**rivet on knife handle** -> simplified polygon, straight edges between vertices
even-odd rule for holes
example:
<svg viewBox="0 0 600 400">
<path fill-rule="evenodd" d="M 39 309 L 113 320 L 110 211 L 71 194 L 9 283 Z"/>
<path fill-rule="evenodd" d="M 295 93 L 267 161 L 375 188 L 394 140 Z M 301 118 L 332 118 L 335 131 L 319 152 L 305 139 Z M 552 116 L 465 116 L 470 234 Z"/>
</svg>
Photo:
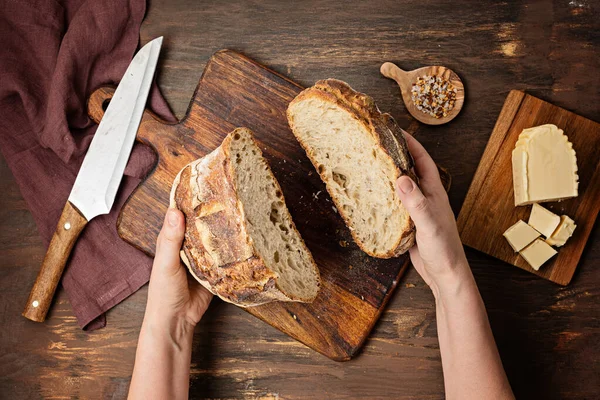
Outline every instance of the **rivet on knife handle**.
<svg viewBox="0 0 600 400">
<path fill-rule="evenodd" d="M 67 202 L 63 210 L 55 232 L 52 238 L 44 259 L 39 273 L 32 289 L 28 300 L 22 315 L 32 321 L 41 322 L 45 320 L 55 292 L 72 249 L 78 237 L 87 223 L 88 222 L 70 202 Z"/>
</svg>

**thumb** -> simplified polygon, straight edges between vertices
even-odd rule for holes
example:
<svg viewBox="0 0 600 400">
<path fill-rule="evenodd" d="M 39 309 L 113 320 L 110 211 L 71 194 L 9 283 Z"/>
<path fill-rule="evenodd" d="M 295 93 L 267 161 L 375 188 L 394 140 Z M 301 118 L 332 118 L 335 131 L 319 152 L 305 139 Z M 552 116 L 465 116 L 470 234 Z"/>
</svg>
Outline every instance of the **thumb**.
<svg viewBox="0 0 600 400">
<path fill-rule="evenodd" d="M 423 232 L 433 232 L 435 227 L 436 221 L 433 215 L 430 202 L 424 195 L 420 189 L 410 177 L 406 176 L 401 176 L 396 182 L 396 191 L 404 207 L 406 208 L 415 224 L 417 230 L 421 230 Z"/>
<path fill-rule="evenodd" d="M 184 236 L 185 226 L 183 215 L 178 209 L 169 209 L 166 214 L 162 228 L 157 240 L 156 253 L 154 263 L 154 267 L 163 270 L 173 272 L 180 268 L 180 252 Z"/>
</svg>

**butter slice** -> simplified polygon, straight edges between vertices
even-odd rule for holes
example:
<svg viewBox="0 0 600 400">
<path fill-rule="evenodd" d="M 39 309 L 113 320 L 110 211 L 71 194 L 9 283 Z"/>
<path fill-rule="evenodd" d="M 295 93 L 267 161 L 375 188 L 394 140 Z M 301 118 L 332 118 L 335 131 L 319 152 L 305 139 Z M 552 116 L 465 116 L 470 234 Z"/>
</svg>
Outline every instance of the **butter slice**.
<svg viewBox="0 0 600 400">
<path fill-rule="evenodd" d="M 518 222 L 506 230 L 503 235 L 507 240 L 511 247 L 517 252 L 521 250 L 530 244 L 539 237 L 540 237 L 540 233 L 538 232 L 522 220 L 519 220 Z"/>
<path fill-rule="evenodd" d="M 521 256 L 528 262 L 533 269 L 537 271 L 540 267 L 556 254 L 558 252 L 554 249 L 542 239 L 538 238 L 531 244 L 520 252 Z"/>
<path fill-rule="evenodd" d="M 578 196 L 578 181 L 576 153 L 563 130 L 552 124 L 547 124 L 526 129 L 521 133 L 512 154 L 513 180 L 515 201 L 515 205 L 518 206 L 541 202 L 555 201 Z"/>
<path fill-rule="evenodd" d="M 559 225 L 561 221 L 560 217 L 543 207 L 537 204 L 533 204 L 533 205 L 529 219 L 528 224 L 547 238 L 550 238 L 556 229 Z"/>
<path fill-rule="evenodd" d="M 551 245 L 559 247 L 564 245 L 568 239 L 572 236 L 576 226 L 574 222 L 569 216 L 564 215 L 560 217 L 560 223 L 556 229 L 552 234 L 545 242 Z"/>
</svg>

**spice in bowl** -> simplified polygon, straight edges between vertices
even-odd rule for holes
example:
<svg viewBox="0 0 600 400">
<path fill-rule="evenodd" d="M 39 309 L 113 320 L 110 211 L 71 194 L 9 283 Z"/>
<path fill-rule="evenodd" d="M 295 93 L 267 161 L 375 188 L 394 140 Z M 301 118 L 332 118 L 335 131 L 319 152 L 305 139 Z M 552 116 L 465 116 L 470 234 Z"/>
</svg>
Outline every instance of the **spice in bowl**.
<svg viewBox="0 0 600 400">
<path fill-rule="evenodd" d="M 437 119 L 447 116 L 454 107 L 456 100 L 457 90 L 449 81 L 439 76 L 426 75 L 417 79 L 416 83 L 412 85 L 411 94 L 412 100 L 417 109 Z"/>
</svg>

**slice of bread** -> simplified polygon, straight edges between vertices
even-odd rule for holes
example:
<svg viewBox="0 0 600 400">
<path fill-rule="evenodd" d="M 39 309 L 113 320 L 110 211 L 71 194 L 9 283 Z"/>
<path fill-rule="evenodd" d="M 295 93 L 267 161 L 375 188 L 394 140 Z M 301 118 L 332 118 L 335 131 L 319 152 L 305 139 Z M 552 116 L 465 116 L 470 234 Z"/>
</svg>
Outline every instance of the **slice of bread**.
<svg viewBox="0 0 600 400">
<path fill-rule="evenodd" d="M 401 175 L 410 175 L 416 183 L 416 177 L 412 171 L 414 163 L 410 154 L 402 131 L 389 114 L 381 114 L 371 98 L 355 91 L 347 84 L 338 80 L 328 79 L 317 82 L 314 86 L 303 91 L 288 105 L 287 114 L 290 127 L 324 182 L 329 193 L 359 247 L 373 257 L 388 258 L 397 256 L 407 251 L 415 243 L 415 229 L 412 221 L 395 192 L 394 183 Z"/>
<path fill-rule="evenodd" d="M 320 287 L 320 276 L 311 254 L 296 228 L 289 213 L 280 187 L 249 130 L 245 128 L 238 128 L 227 136 L 219 147 L 206 156 L 189 164 L 180 171 L 172 186 L 170 207 L 177 208 L 185 214 L 186 228 L 181 257 L 192 275 L 207 289 L 224 300 L 243 307 L 259 305 L 275 300 L 286 301 L 313 302 Z"/>
</svg>

